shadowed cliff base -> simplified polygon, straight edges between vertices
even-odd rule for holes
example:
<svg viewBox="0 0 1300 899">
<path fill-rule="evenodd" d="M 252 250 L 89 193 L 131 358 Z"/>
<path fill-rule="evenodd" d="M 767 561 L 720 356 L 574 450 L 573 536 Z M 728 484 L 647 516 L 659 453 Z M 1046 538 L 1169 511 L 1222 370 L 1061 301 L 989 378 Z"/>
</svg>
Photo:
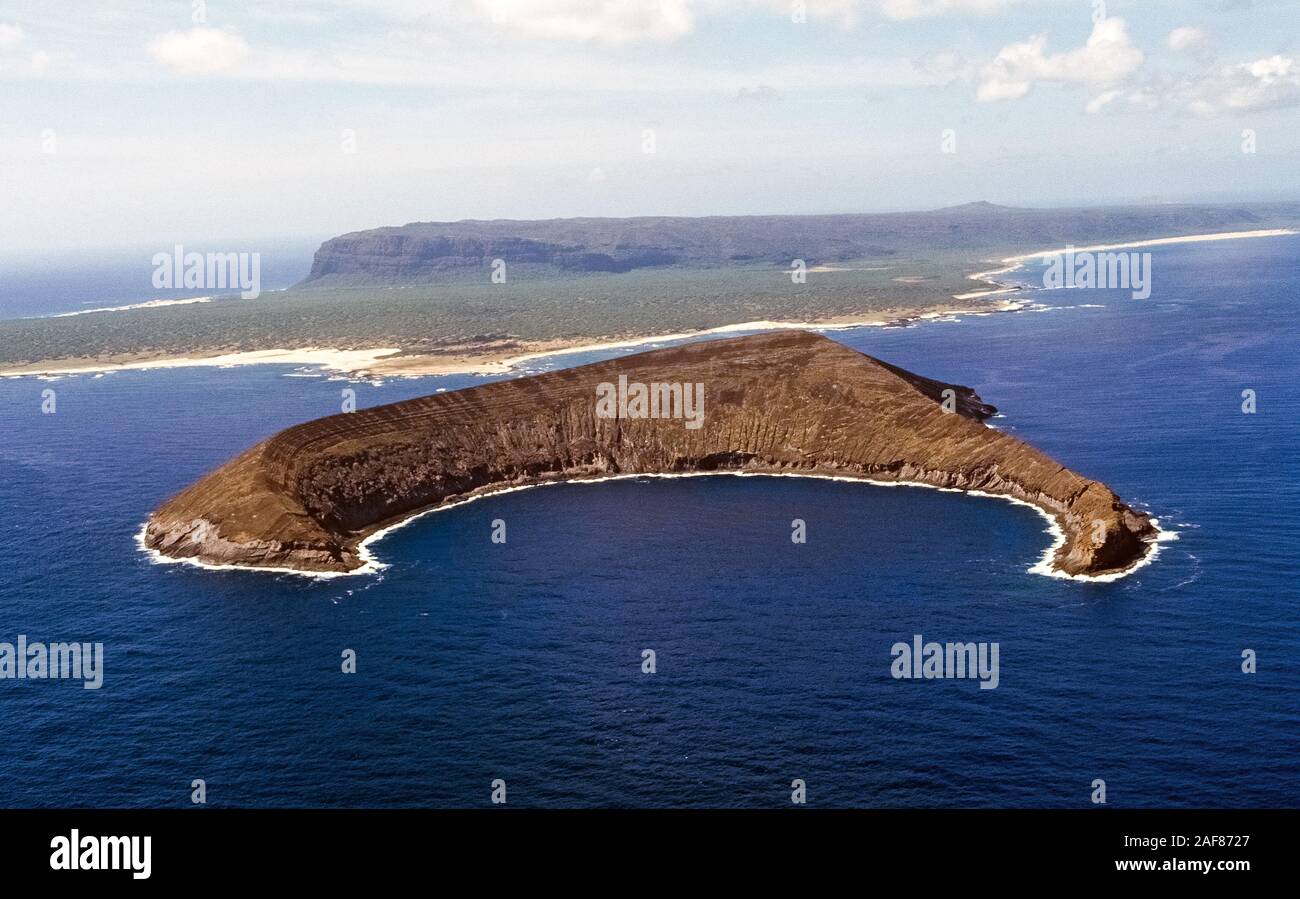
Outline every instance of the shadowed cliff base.
<svg viewBox="0 0 1300 899">
<path fill-rule="evenodd" d="M 717 472 L 814 475 L 921 484 L 1004 496 L 1032 504 L 1054 518 L 1065 538 L 1051 560 L 1054 571 L 1071 575 L 1102 575 L 1121 571 L 1143 560 L 1158 532 L 1151 518 L 1127 506 L 1104 485 L 1069 470 L 1033 447 L 982 423 L 996 411 L 968 388 L 921 377 L 809 332 L 784 331 L 685 345 L 319 419 L 286 429 L 250 449 L 165 503 L 150 517 L 143 534 L 144 545 L 166 556 L 212 564 L 342 573 L 366 569 L 361 544 L 366 537 L 419 512 L 509 488 L 615 475 Z M 636 403 L 599 406 L 604 385 L 702 385 L 703 403 L 698 425 L 688 417 L 636 417 Z"/>
</svg>

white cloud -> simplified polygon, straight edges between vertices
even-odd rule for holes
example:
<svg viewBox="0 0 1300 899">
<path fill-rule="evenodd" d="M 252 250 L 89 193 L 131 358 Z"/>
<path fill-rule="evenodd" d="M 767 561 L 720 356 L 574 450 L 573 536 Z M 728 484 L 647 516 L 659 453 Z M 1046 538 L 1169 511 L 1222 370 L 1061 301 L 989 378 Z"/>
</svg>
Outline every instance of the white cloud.
<svg viewBox="0 0 1300 899">
<path fill-rule="evenodd" d="M 847 60 L 804 58 L 772 63 L 761 57 L 691 61 L 667 57 L 657 50 L 648 56 L 613 53 L 591 45 L 532 46 L 530 41 L 455 40 L 416 27 L 412 21 L 409 28 L 390 30 L 381 36 L 356 37 L 346 42 L 320 41 L 311 47 L 256 43 L 241 52 L 236 62 L 206 71 L 213 78 L 238 80 L 428 86 L 484 92 L 499 90 L 541 92 L 556 90 L 587 93 L 626 92 L 733 97 L 762 85 L 784 94 L 854 89 L 872 86 L 914 86 L 944 83 L 951 77 L 924 73 L 909 59 L 885 56 L 863 56 Z M 192 65 L 181 70 L 192 74 L 198 70 Z"/>
<path fill-rule="evenodd" d="M 831 20 L 845 27 L 852 27 L 860 22 L 864 14 L 870 13 L 894 20 L 908 20 L 935 16 L 947 13 L 967 13 L 986 14 L 1000 11 L 1024 0 L 804 0 L 803 7 L 809 20 Z M 794 0 L 703 0 L 713 5 L 731 9 L 764 5 L 777 14 L 788 16 L 794 11 Z"/>
<path fill-rule="evenodd" d="M 1202 117 L 1211 117 L 1229 113 L 1256 112 L 1300 106 L 1300 64 L 1292 57 L 1276 55 L 1249 62 L 1215 66 L 1188 74 L 1154 73 L 1136 87 L 1105 91 L 1088 103 L 1087 111 L 1094 114 L 1121 96 L 1130 106 L 1148 109 L 1166 107 L 1184 110 Z"/>
<path fill-rule="evenodd" d="M 1038 82 L 1079 83 L 1097 87 L 1110 87 L 1124 80 L 1142 64 L 1144 54 L 1129 40 L 1125 21 L 1120 18 L 1108 18 L 1097 23 L 1084 46 L 1062 53 L 1046 54 L 1047 35 L 1040 34 L 1004 47 L 993 61 L 983 67 L 976 97 L 983 102 L 1022 98 Z"/>
<path fill-rule="evenodd" d="M 474 0 L 474 6 L 490 23 L 527 37 L 612 44 L 626 44 L 645 40 L 666 41 L 684 36 L 694 31 L 695 21 L 689 0 Z"/>
<path fill-rule="evenodd" d="M 180 72 L 190 74 L 204 74 L 231 69 L 243 61 L 250 52 L 249 46 L 243 38 L 231 32 L 207 27 L 195 27 L 186 32 L 173 31 L 158 36 L 148 43 L 146 50 L 150 57 L 159 63 Z"/>
<path fill-rule="evenodd" d="M 1085 108 L 1086 113 L 1090 114 L 1095 114 L 1123 94 L 1122 90 L 1109 90 L 1098 95 L 1088 102 Z"/>
<path fill-rule="evenodd" d="M 1209 35 L 1203 28 L 1191 26 L 1182 26 L 1171 31 L 1167 40 L 1168 47 L 1176 51 L 1181 51 L 1197 49 L 1205 47 L 1209 41 Z"/>
<path fill-rule="evenodd" d="M 1197 115 L 1211 116 L 1227 112 L 1246 112 L 1288 107 L 1300 105 L 1300 68 L 1294 58 L 1276 55 L 1251 62 L 1224 67 L 1211 74 L 1179 86 L 1174 92 L 1174 99 Z"/>
<path fill-rule="evenodd" d="M 889 18 L 902 20 L 933 16 L 951 12 L 987 14 L 1000 11 L 1019 0 L 877 0 L 880 11 Z"/>
<path fill-rule="evenodd" d="M 17 25 L 6 23 L 0 23 L 0 51 L 7 51 L 16 48 L 24 39 L 25 35 L 23 29 Z"/>
<path fill-rule="evenodd" d="M 0 78 L 9 77 L 32 79 L 43 79 L 64 77 L 95 78 L 103 73 L 93 67 L 78 64 L 65 53 L 59 53 L 36 49 L 29 51 L 0 53 Z M 10 50 L 17 49 L 15 44 Z"/>
<path fill-rule="evenodd" d="M 801 10 L 807 21 L 819 21 L 828 20 L 847 28 L 858 24 L 864 0 L 804 0 Z M 736 14 L 749 11 L 756 7 L 765 7 L 773 14 L 793 19 L 796 9 L 794 0 L 711 0 L 713 7 L 723 10 L 730 14 Z M 704 0 L 707 6 L 710 0 Z"/>
</svg>

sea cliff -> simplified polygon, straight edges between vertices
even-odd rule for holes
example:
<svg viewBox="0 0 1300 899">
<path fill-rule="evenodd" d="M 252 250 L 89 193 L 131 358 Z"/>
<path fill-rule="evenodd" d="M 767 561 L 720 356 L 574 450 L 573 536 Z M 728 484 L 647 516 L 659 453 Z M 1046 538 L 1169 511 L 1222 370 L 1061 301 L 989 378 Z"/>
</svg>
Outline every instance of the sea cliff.
<svg viewBox="0 0 1300 899">
<path fill-rule="evenodd" d="M 603 218 L 420 222 L 342 234 L 323 242 L 301 287 L 404 286 L 444 283 L 463 277 L 483 280 L 496 259 L 534 276 L 626 272 L 643 268 L 787 267 L 797 258 L 811 266 L 869 259 L 892 265 L 919 254 L 928 258 L 941 251 L 957 251 L 973 259 L 999 248 L 1076 244 L 1258 227 L 1273 214 L 1296 219 L 1297 205 L 1261 208 L 1193 205 L 1142 207 L 1095 207 L 1076 209 L 1023 209 L 979 202 L 930 211 L 868 214 Z"/>
</svg>

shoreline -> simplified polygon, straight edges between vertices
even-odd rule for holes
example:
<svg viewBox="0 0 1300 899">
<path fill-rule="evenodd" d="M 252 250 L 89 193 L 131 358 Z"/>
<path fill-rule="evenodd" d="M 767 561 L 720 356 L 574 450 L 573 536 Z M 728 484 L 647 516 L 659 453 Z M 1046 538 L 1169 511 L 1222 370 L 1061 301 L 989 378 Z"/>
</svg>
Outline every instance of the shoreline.
<svg viewBox="0 0 1300 899">
<path fill-rule="evenodd" d="M 489 351 L 439 357 L 414 354 L 403 357 L 401 348 L 377 348 L 342 350 L 318 347 L 281 348 L 204 356 L 171 356 L 111 363 L 72 358 L 0 370 L 2 378 L 38 377 L 43 378 L 187 367 L 228 367 L 264 364 L 310 365 L 320 370 L 361 380 L 388 377 L 419 377 L 453 375 L 505 375 L 528 363 L 557 356 L 633 348 L 653 344 L 692 340 L 717 335 L 792 329 L 822 332 L 904 324 L 942 319 L 956 315 L 979 315 L 1023 311 L 1030 301 L 1005 299 L 984 307 L 950 306 L 943 304 L 896 311 L 800 322 L 760 320 L 723 325 L 699 330 L 601 340 L 588 338 L 524 341 L 525 351 L 506 355 Z M 1074 252 L 1100 252 L 1128 248 L 1296 235 L 1300 230 L 1283 228 L 1166 237 L 1119 243 L 1072 247 Z M 1003 267 L 967 275 L 965 279 L 986 284 L 988 288 L 951 295 L 952 301 L 979 300 L 1019 291 L 1019 287 L 998 282 L 996 277 L 1022 268 L 1025 262 L 1042 256 L 1066 252 L 1070 247 L 1024 253 L 1002 258 Z"/>
<path fill-rule="evenodd" d="M 632 348 L 650 344 L 686 341 L 703 337 L 780 330 L 838 331 L 867 327 L 881 327 L 941 319 L 958 314 L 979 315 L 1019 311 L 1028 304 L 1015 301 L 1003 301 L 985 308 L 948 306 L 924 307 L 870 317 L 846 316 L 808 322 L 757 320 L 697 330 L 591 342 L 590 338 L 531 341 L 537 348 L 506 356 L 488 353 L 440 356 L 401 355 L 401 348 L 346 350 L 316 347 L 267 349 L 209 356 L 174 356 L 114 363 L 88 362 L 71 359 L 49 365 L 43 363 L 0 371 L 0 378 L 55 378 L 69 376 L 190 367 L 231 367 L 265 364 L 314 366 L 323 371 L 364 378 L 507 374 L 527 363 L 556 356 Z M 1013 292 L 1013 288 L 989 293 Z"/>
<path fill-rule="evenodd" d="M 1031 252 L 1003 258 L 1004 263 L 1021 262 L 1045 255 L 1063 254 L 1068 251 L 1078 252 L 1103 252 L 1111 250 L 1192 243 L 1215 242 L 1225 240 L 1261 238 L 1294 235 L 1300 232 L 1290 228 L 1278 228 L 1167 237 L 1120 243 L 1068 247 Z"/>
<path fill-rule="evenodd" d="M 341 350 L 326 348 L 307 347 L 296 349 L 268 349 L 194 357 L 186 356 L 172 356 L 126 362 L 108 363 L 90 362 L 78 364 L 77 360 L 69 359 L 65 367 L 27 367 L 0 371 L 0 377 L 7 378 L 31 377 L 46 378 L 127 371 L 135 371 L 191 367 L 215 367 L 222 368 L 266 364 L 315 365 L 326 371 L 349 372 L 355 370 L 360 371 L 384 358 L 401 352 L 400 348 L 380 348 L 360 350 Z"/>
<path fill-rule="evenodd" d="M 667 479 L 722 476 L 743 477 L 788 477 L 862 484 L 879 487 L 917 487 L 983 498 L 999 499 L 1034 510 L 1049 524 L 1044 532 L 1051 535 L 1052 541 L 1043 554 L 1025 573 L 1085 583 L 1107 583 L 1117 581 L 1154 562 L 1159 554 L 1161 544 L 1178 540 L 1178 532 L 1161 529 L 1158 518 L 1149 516 L 1157 537 L 1147 542 L 1147 550 L 1142 557 L 1123 569 L 1096 575 L 1070 574 L 1056 568 L 1053 564 L 1056 552 L 1065 544 L 1067 538 L 1055 515 L 1042 507 L 1008 494 L 944 487 L 917 481 L 887 481 L 858 477 L 798 473 L 726 471 L 698 471 L 674 473 L 635 473 L 548 480 L 487 490 L 414 512 L 392 523 L 380 526 L 362 538 L 356 547 L 362 565 L 346 572 L 305 570 L 281 567 L 205 562 L 195 557 L 172 557 L 148 546 L 145 541 L 148 518 L 134 536 L 138 550 L 148 556 L 152 564 L 185 564 L 205 570 L 222 571 L 243 571 L 292 575 L 317 580 L 328 580 L 379 573 L 389 566 L 375 555 L 370 546 L 388 535 L 428 515 L 451 510 L 480 500 L 530 489 L 561 485 L 593 484 L 642 478 Z"/>
<path fill-rule="evenodd" d="M 129 311 L 139 309 L 146 309 L 180 305 L 187 305 L 212 302 L 212 296 L 200 296 L 196 297 L 169 300 L 165 299 L 152 300 L 117 306 L 93 308 L 60 313 L 36 317 L 63 318 L 105 312 Z"/>
<path fill-rule="evenodd" d="M 948 307 L 927 307 L 868 318 L 848 316 L 805 322 L 765 320 L 754 320 L 692 331 L 634 337 L 598 342 L 566 341 L 560 346 L 535 350 L 499 359 L 488 357 L 455 362 L 420 363 L 419 357 L 396 357 L 382 361 L 365 373 L 377 376 L 419 377 L 434 375 L 469 374 L 489 375 L 509 373 L 528 363 L 556 356 L 634 348 L 653 344 L 686 341 L 707 337 L 781 330 L 838 331 L 869 327 L 884 327 L 940 319 L 959 314 L 976 315 L 1018 311 L 1024 307 L 1024 303 L 1005 301 L 1000 304 L 986 308 Z"/>
<path fill-rule="evenodd" d="M 999 260 L 1005 267 L 969 275 L 968 279 L 996 285 L 992 278 L 997 275 L 1005 274 L 1022 268 L 1024 263 L 1036 258 L 1067 253 L 1104 252 L 1112 250 L 1232 240 L 1287 236 L 1300 234 L 1300 230 L 1289 228 L 1278 228 L 1230 232 L 1224 232 L 1156 238 L 1119 243 L 1072 246 L 1039 250 L 1006 257 Z"/>
</svg>

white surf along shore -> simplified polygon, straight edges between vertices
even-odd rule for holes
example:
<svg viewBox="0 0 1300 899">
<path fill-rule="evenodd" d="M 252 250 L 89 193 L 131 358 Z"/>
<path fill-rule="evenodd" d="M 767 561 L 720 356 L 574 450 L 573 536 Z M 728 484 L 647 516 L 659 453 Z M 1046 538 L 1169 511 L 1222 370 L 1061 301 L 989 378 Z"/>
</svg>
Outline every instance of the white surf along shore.
<svg viewBox="0 0 1300 899">
<path fill-rule="evenodd" d="M 184 564 L 212 571 L 247 571 L 294 575 L 320 580 L 375 574 L 388 567 L 374 553 L 372 547 L 386 536 L 428 515 L 452 510 L 480 500 L 540 487 L 595 484 L 623 480 L 650 479 L 672 479 L 721 476 L 740 477 L 786 477 L 849 483 L 875 487 L 914 487 L 1002 500 L 1034 510 L 1046 521 L 1051 543 L 1040 558 L 1027 569 L 1026 573 L 1086 583 L 1103 583 L 1116 581 L 1152 563 L 1159 556 L 1160 544 L 1178 539 L 1178 532 L 1161 529 L 1157 518 L 1150 519 L 1158 534 L 1141 558 L 1124 570 L 1097 575 L 1071 575 L 1054 567 L 1053 562 L 1057 550 L 1065 544 L 1066 536 L 1055 516 L 1043 508 L 1016 497 L 976 490 L 964 490 L 911 481 L 887 481 L 858 477 L 795 473 L 774 473 L 731 471 L 704 471 L 673 473 L 637 473 L 550 480 L 530 484 L 498 487 L 418 511 L 365 537 L 357 548 L 362 565 L 347 572 L 320 572 L 280 567 L 209 563 L 198 559 L 171 557 L 147 546 L 145 540 L 147 520 L 135 535 L 136 546 L 156 564 Z"/>
<path fill-rule="evenodd" d="M 315 366 L 327 371 L 347 372 L 360 371 L 373 366 L 378 360 L 401 352 L 400 348 L 385 348 L 358 350 L 341 350 L 322 348 L 302 348 L 298 349 L 274 349 L 242 352 L 203 357 L 176 357 L 134 362 L 56 366 L 39 370 L 16 370 L 0 371 L 0 377 L 42 376 L 47 377 L 112 372 L 197 367 L 229 367 L 268 364 L 287 364 Z"/>
<path fill-rule="evenodd" d="M 1020 269 L 1026 262 L 1047 256 L 1064 254 L 1071 251 L 1075 253 L 1092 253 L 1157 246 L 1285 236 L 1294 235 L 1300 232 L 1294 229 L 1283 228 L 1279 229 L 1264 229 L 1159 238 L 1121 243 L 1087 245 L 1040 250 L 1002 258 L 1003 267 L 970 275 L 971 280 L 995 283 L 992 278 Z"/>
<path fill-rule="evenodd" d="M 903 318 L 877 315 L 868 318 L 807 322 L 757 320 L 700 330 L 584 344 L 561 345 L 497 359 L 471 358 L 442 360 L 430 357 L 402 357 L 400 348 L 373 348 L 346 350 L 313 347 L 273 349 L 199 357 L 177 357 L 121 363 L 95 363 L 0 371 L 0 377 L 56 377 L 107 372 L 204 366 L 223 367 L 266 364 L 292 364 L 357 378 L 508 374 L 524 365 L 553 357 L 623 349 L 723 335 L 792 329 L 832 332 L 865 327 L 881 327 L 905 321 L 947 320 L 956 315 L 977 315 L 1021 311 L 1030 305 L 1029 301 L 1004 300 L 995 304 L 968 309 L 946 309 Z M 1073 247 L 1074 252 L 1095 252 L 1165 245 L 1284 236 L 1300 233 L 1294 229 L 1263 229 L 1150 239 L 1132 242 Z M 990 285 L 986 288 L 951 296 L 955 300 L 979 299 L 1016 292 L 1018 288 L 999 283 L 995 277 L 1020 269 L 1026 261 L 1066 251 L 1069 247 L 1036 251 L 1003 258 L 1000 268 L 968 275 L 968 279 Z M 207 297 L 183 301 L 158 301 L 164 303 L 205 301 Z M 119 309 L 151 305 L 147 303 Z"/>
<path fill-rule="evenodd" d="M 181 305 L 187 305 L 212 302 L 212 298 L 208 296 L 169 300 L 162 299 L 117 306 L 92 308 L 53 314 L 48 317 L 52 318 L 71 317 L 95 313 L 125 311 Z"/>
</svg>

